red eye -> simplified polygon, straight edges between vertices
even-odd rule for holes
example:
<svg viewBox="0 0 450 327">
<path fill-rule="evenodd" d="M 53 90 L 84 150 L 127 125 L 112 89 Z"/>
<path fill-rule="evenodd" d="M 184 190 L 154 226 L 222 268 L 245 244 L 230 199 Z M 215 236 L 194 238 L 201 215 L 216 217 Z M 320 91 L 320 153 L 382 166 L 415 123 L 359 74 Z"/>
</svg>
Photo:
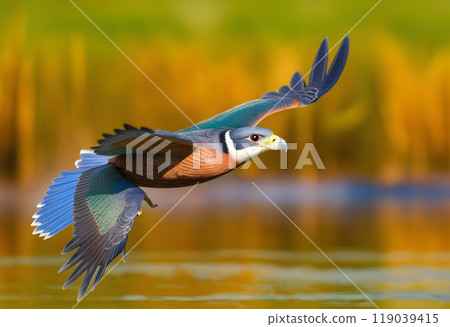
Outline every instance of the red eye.
<svg viewBox="0 0 450 327">
<path fill-rule="evenodd" d="M 254 142 L 256 142 L 260 140 L 260 135 L 254 134 L 250 136 L 249 139 Z"/>
</svg>

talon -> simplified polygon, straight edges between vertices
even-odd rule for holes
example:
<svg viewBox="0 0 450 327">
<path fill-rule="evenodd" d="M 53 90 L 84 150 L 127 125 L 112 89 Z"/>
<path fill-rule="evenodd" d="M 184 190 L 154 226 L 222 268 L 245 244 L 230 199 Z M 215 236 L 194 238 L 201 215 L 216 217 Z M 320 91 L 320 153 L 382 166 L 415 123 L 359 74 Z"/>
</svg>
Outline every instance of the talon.
<svg viewBox="0 0 450 327">
<path fill-rule="evenodd" d="M 154 208 L 158 206 L 158 205 L 153 203 L 150 198 L 146 195 L 145 194 L 144 199 L 148 204 L 151 208 Z"/>
</svg>

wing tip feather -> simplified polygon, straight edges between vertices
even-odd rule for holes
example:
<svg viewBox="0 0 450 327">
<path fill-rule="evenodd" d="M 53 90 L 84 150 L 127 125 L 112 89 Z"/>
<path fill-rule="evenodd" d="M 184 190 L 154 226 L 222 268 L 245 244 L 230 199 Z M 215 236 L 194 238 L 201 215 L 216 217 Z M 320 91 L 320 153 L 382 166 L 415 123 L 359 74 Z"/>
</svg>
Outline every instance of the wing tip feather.
<svg viewBox="0 0 450 327">
<path fill-rule="evenodd" d="M 328 37 L 324 38 L 319 47 L 310 74 L 309 85 L 304 84 L 304 80 L 300 72 L 295 72 L 292 76 L 289 86 L 283 86 L 279 88 L 278 92 L 266 92 L 261 99 L 277 99 L 281 100 L 286 99 L 291 100 L 294 104 L 296 100 L 299 106 L 308 105 L 316 101 L 333 87 L 340 77 L 345 67 L 348 55 L 350 38 L 347 34 L 343 39 L 337 53 L 329 70 L 327 72 L 327 67 L 329 42 Z M 277 102 L 277 107 L 282 104 Z M 337 67 L 333 67 L 337 61 Z M 313 89 L 315 94 L 310 93 Z"/>
</svg>

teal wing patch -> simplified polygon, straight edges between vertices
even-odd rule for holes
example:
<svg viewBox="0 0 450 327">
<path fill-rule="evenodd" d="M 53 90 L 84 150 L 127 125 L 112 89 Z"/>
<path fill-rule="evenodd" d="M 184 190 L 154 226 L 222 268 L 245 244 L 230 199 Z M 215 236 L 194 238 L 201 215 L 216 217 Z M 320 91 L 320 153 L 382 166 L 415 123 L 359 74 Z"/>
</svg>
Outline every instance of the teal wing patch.
<svg viewBox="0 0 450 327">
<path fill-rule="evenodd" d="M 64 285 L 65 288 L 85 272 L 85 275 L 78 294 L 78 299 L 82 299 L 88 288 L 91 280 L 96 272 L 92 289 L 98 284 L 108 264 L 121 253 L 125 253 L 125 245 L 129 232 L 140 209 L 145 193 L 138 187 L 123 178 L 113 164 L 108 164 L 90 169 L 83 172 L 79 179 L 74 196 L 73 216 L 74 220 L 73 238 L 64 249 L 63 254 L 76 249 L 72 257 L 63 265 L 60 272 L 78 264 Z"/>
<path fill-rule="evenodd" d="M 277 105 L 278 100 L 274 99 L 257 99 L 242 104 L 211 118 L 196 124 L 196 125 L 179 131 L 180 133 L 189 132 L 199 129 L 221 129 L 236 128 L 248 126 L 255 126 L 254 122 L 262 120 L 273 107 Z"/>
<path fill-rule="evenodd" d="M 136 186 L 124 180 L 117 169 L 102 169 L 97 171 L 95 176 L 92 180 L 89 190 L 86 194 L 86 201 L 94 219 L 98 226 L 99 231 L 102 236 L 114 227 L 127 202 L 126 197 L 127 191 L 130 189 L 136 188 Z"/>
</svg>

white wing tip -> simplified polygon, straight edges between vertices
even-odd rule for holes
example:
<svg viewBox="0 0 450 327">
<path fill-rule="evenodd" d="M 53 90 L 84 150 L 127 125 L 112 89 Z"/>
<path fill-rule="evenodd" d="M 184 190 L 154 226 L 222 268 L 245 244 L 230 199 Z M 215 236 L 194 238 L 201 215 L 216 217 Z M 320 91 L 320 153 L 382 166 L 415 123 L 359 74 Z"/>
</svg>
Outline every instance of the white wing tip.
<svg viewBox="0 0 450 327">
<path fill-rule="evenodd" d="M 44 230 L 42 229 L 39 230 L 38 227 L 32 232 L 33 235 L 40 234 L 37 236 L 41 237 L 45 238 L 43 239 L 45 240 L 52 237 L 53 236 L 55 235 L 50 235 L 50 233 L 48 232 L 44 232 Z"/>
<path fill-rule="evenodd" d="M 31 226 L 36 226 L 37 227 L 41 225 L 41 223 L 40 223 L 35 220 L 31 223 L 30 227 Z"/>
<path fill-rule="evenodd" d="M 40 234 L 42 234 L 40 233 L 44 230 L 39 230 L 37 227 L 32 233 L 32 235 Z M 42 235 L 38 235 L 40 236 Z"/>
<path fill-rule="evenodd" d="M 92 154 L 95 152 L 91 150 L 82 149 L 81 151 L 80 149 L 80 156 L 84 154 Z M 75 161 L 75 165 L 78 169 L 79 167 L 79 166 L 82 161 L 82 159 L 79 159 Z"/>
<path fill-rule="evenodd" d="M 39 236 L 44 237 L 44 240 L 46 240 L 52 237 L 53 236 L 55 235 L 51 235 L 48 233 L 44 233 L 46 234 L 42 234 Z"/>
</svg>

